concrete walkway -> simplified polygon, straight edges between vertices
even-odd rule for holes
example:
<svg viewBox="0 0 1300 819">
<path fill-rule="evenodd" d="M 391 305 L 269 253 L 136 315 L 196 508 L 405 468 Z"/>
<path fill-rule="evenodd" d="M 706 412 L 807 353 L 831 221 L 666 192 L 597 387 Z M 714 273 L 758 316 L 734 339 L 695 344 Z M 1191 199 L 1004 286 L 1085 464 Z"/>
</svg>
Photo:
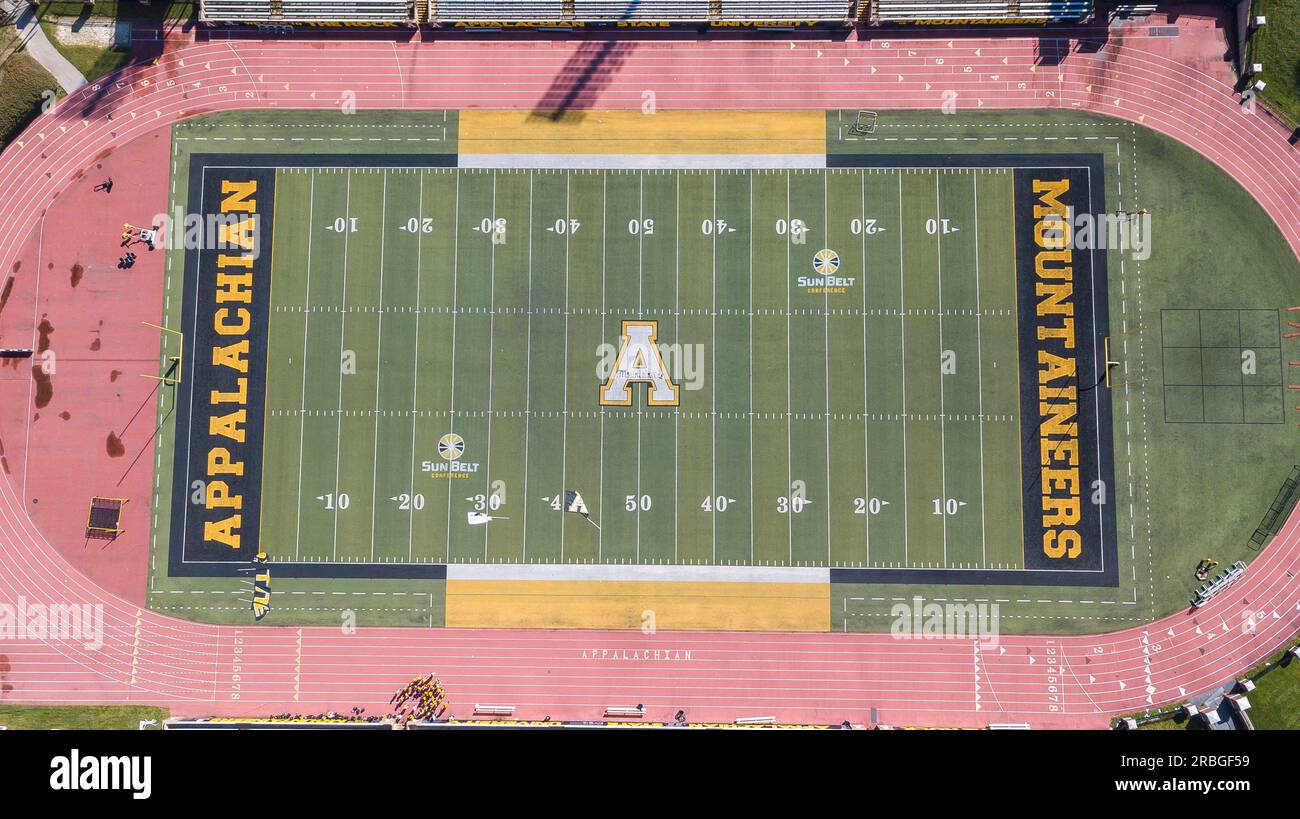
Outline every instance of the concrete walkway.
<svg viewBox="0 0 1300 819">
<path fill-rule="evenodd" d="M 30 5 L 22 0 L 0 0 L 0 11 L 8 15 L 17 6 L 21 7 L 15 16 L 14 23 L 27 52 L 53 76 L 67 94 L 87 84 L 85 77 L 52 45 L 39 25 Z"/>
</svg>

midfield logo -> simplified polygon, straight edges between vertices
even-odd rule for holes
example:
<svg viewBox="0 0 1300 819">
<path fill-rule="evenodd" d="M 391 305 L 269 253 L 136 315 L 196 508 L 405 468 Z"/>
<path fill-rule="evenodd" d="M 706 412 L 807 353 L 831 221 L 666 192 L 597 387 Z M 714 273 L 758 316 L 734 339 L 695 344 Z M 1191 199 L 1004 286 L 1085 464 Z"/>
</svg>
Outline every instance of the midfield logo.
<svg viewBox="0 0 1300 819">
<path fill-rule="evenodd" d="M 599 404 L 609 406 L 632 406 L 632 395 L 629 384 L 644 383 L 650 385 L 646 401 L 651 406 L 680 406 L 680 390 L 670 377 L 661 349 L 657 343 L 657 320 L 623 320 L 622 325 L 621 345 L 614 360 L 613 368 L 599 392 Z"/>
</svg>

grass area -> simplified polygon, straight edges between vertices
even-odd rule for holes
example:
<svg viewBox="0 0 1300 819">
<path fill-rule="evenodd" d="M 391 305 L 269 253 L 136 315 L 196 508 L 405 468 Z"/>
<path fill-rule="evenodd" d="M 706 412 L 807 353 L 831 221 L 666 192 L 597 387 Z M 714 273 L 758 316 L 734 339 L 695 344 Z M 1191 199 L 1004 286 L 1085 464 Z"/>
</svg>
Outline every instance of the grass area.
<svg viewBox="0 0 1300 819">
<path fill-rule="evenodd" d="M 130 59 L 130 50 L 112 46 L 73 44 L 62 41 L 58 36 L 59 26 L 48 19 L 42 19 L 39 24 L 53 46 L 91 82 L 125 65 Z"/>
<path fill-rule="evenodd" d="M 1188 383 L 1165 348 L 1183 315 L 1171 311 L 1167 339 L 1164 312 L 1186 308 L 1206 309 L 1205 340 L 1218 331 L 1212 310 L 1261 309 L 1277 312 L 1300 302 L 1300 267 L 1280 232 L 1258 204 L 1226 174 L 1198 153 L 1154 131 L 1086 115 L 1058 121 L 1098 123 L 1083 130 L 1057 126 L 1050 143 L 1038 136 L 1054 114 L 998 111 L 962 119 L 921 112 L 890 112 L 873 140 L 832 142 L 832 151 L 935 151 L 919 137 L 944 138 L 943 151 L 974 150 L 1095 150 L 1086 140 L 1101 142 L 1119 160 L 1124 189 L 1109 188 L 1109 208 L 1148 209 L 1152 215 L 1152 256 L 1141 263 L 1113 252 L 1109 264 L 1111 348 L 1123 360 L 1113 397 L 1121 575 L 1138 581 L 1104 593 L 1070 589 L 1006 587 L 996 597 L 1056 600 L 1030 620 L 1007 622 L 1006 614 L 1023 610 L 1003 604 L 1003 629 L 1041 633 L 1102 631 L 1184 609 L 1198 584 L 1191 573 L 1197 560 L 1208 555 L 1225 565 L 1259 556 L 1248 542 L 1296 461 L 1291 423 L 1185 423 L 1185 412 L 1197 398 L 1165 385 Z M 847 609 L 847 629 L 855 627 L 855 597 L 946 595 L 935 587 L 844 587 L 836 586 L 833 610 Z M 1256 351 L 1272 386 L 1281 382 L 1277 331 Z M 887 611 L 858 602 L 857 627 L 882 631 L 890 622 Z M 832 117 L 832 141 L 853 118 L 850 112 L 838 123 Z M 1200 375 L 1221 364 L 1209 353 L 1196 373 Z M 1272 420 L 1300 420 L 1285 404 Z M 1288 340 L 1281 349 L 1288 361 L 1296 358 L 1296 347 Z M 996 134 L 1001 138 L 990 148 L 982 138 Z M 1240 348 L 1230 352 L 1240 362 Z"/>
<path fill-rule="evenodd" d="M 281 171 L 276 196 L 311 207 L 276 210 L 262 529 L 272 563 L 293 560 L 888 566 L 1020 567 L 1019 484 L 995 478 L 1017 468 L 1014 278 L 977 276 L 976 259 L 1001 270 L 1013 266 L 1011 176 L 1007 170 L 731 172 L 332 171 Z M 594 359 L 619 341 L 622 320 L 657 320 L 658 340 L 702 367 L 697 378 L 678 374 L 680 407 L 599 407 Z M 812 256 L 824 247 L 837 251 L 846 284 L 830 295 L 798 278 L 816 279 Z M 458 465 L 482 464 L 473 474 L 441 471 L 440 438 L 455 432 L 466 443 Z M 940 332 L 945 346 L 970 359 L 943 387 L 930 359 L 940 357 Z M 600 529 L 559 509 L 564 488 L 581 491 Z M 355 372 L 338 373 L 339 340 L 357 357 Z M 879 239 L 865 240 L 851 231 L 862 220 L 877 220 Z M 788 238 L 787 219 L 810 226 L 804 245 Z M 952 231 L 936 239 L 925 227 L 943 213 Z M 500 243 L 481 226 L 488 217 L 508 226 Z M 471 510 L 502 516 L 489 526 L 466 522 Z M 942 282 L 944 308 L 964 314 L 940 324 L 936 312 Z M 902 233 L 907 282 L 895 276 Z M 948 512 L 937 516 L 932 500 L 945 493 L 945 468 Z M 879 354 L 864 368 L 862 346 L 867 340 Z M 358 219 L 346 232 L 335 225 L 345 213 Z M 899 309 L 929 317 L 898 321 Z M 314 259 L 308 296 L 305 259 Z M 803 483 L 808 504 L 789 486 Z M 869 513 L 864 496 L 883 502 Z"/>
<path fill-rule="evenodd" d="M 194 18 L 197 14 L 197 2 L 182 2 L 155 0 L 146 6 L 137 0 L 98 0 L 92 9 L 88 9 L 80 0 L 59 0 L 55 2 L 43 2 L 39 4 L 38 15 L 43 18 L 53 15 L 70 18 L 88 16 L 145 22 L 182 21 Z"/>
<path fill-rule="evenodd" d="M 1247 45 L 1248 63 L 1262 63 L 1265 68 L 1261 78 L 1268 84 L 1260 96 L 1268 106 L 1287 121 L 1292 128 L 1300 127 L 1300 0 L 1254 0 L 1251 9 L 1252 16 L 1263 15 L 1267 16 L 1267 26 L 1252 33 Z"/>
<path fill-rule="evenodd" d="M 1139 726 L 1138 730 L 1151 731 L 1161 730 L 1166 731 L 1191 730 L 1208 730 L 1208 726 L 1201 720 L 1193 720 L 1184 713 L 1180 713 L 1170 718 L 1153 721 Z"/>
<path fill-rule="evenodd" d="M 1256 689 L 1248 695 L 1251 706 L 1249 713 L 1255 728 L 1263 730 L 1300 730 L 1300 660 L 1281 652 L 1247 675 L 1255 681 Z"/>
<path fill-rule="evenodd" d="M 11 26 L 0 30 L 0 136 L 1 147 L 16 135 L 41 112 L 42 101 L 49 93 L 59 91 L 57 81 L 23 50 L 14 50 L 18 45 L 18 38 Z"/>
<path fill-rule="evenodd" d="M 1237 679 L 1251 678 L 1257 686 L 1248 696 L 1251 707 L 1248 715 L 1257 730 L 1300 730 L 1300 663 L 1284 649 Z M 1209 730 L 1202 719 L 1190 719 L 1180 711 L 1169 718 L 1152 721 L 1139 725 L 1139 730 Z M 1145 712 L 1131 715 L 1139 720 L 1156 712 Z M 1161 713 L 1170 713 L 1173 708 L 1167 706 L 1161 708 Z M 1123 718 L 1112 719 L 1112 726 L 1118 724 Z"/>
<path fill-rule="evenodd" d="M 0 725 L 12 730 L 138 730 L 140 720 L 157 720 L 157 725 L 149 726 L 148 730 L 161 730 L 163 721 L 170 717 L 169 709 L 149 706 L 21 706 L 0 704 Z"/>
</svg>

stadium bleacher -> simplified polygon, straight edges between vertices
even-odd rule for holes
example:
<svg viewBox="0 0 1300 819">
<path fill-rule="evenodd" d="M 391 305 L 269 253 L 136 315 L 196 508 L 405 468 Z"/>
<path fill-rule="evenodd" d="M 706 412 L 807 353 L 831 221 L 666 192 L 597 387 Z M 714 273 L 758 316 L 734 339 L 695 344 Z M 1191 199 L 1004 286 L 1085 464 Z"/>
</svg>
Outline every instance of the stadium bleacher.
<svg viewBox="0 0 1300 819">
<path fill-rule="evenodd" d="M 266 22 L 286 24 L 316 22 L 403 23 L 412 22 L 412 8 L 408 0 L 201 0 L 201 19 L 207 21 Z"/>
<path fill-rule="evenodd" d="M 808 21 L 849 20 L 854 4 L 851 0 L 735 0 L 641 0 L 637 3 L 626 0 L 437 0 L 436 20 L 447 22 L 485 20 L 567 20 L 587 22 L 646 21 L 687 22 L 763 20 Z"/>
<path fill-rule="evenodd" d="M 291 23 L 320 22 L 345 22 L 440 23 L 509 21 L 516 22 L 566 22 L 609 23 L 624 21 L 697 22 L 752 21 L 848 21 L 853 19 L 855 0 L 638 0 L 441 0 L 201 0 L 201 19 L 208 21 Z"/>
<path fill-rule="evenodd" d="M 868 18 L 873 22 L 953 21 L 960 22 L 999 21 L 1017 19 L 1053 22 L 1076 22 L 1090 17 L 1093 11 L 1093 0 L 872 0 Z"/>
<path fill-rule="evenodd" d="M 740 24 L 769 23 L 852 22 L 890 23 L 1026 21 L 1073 22 L 1089 19 L 1093 12 L 1093 0 L 200 0 L 201 19 L 210 22 L 222 21 L 291 25 L 298 23 L 409 24 L 440 24 L 509 22 L 525 24 L 544 24 L 642 22 Z"/>
</svg>

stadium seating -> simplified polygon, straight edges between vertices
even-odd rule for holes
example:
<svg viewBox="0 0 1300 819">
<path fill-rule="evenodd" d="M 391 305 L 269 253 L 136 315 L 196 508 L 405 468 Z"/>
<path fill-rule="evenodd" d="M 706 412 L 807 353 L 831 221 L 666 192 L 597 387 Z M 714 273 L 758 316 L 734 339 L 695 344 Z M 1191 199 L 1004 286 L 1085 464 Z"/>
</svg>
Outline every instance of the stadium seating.
<svg viewBox="0 0 1300 819">
<path fill-rule="evenodd" d="M 850 0 L 696 0 L 536 0 L 437 0 L 436 19 L 443 22 L 489 20 L 615 22 L 619 20 L 692 22 L 696 21 L 807 20 L 848 20 L 854 3 Z"/>
<path fill-rule="evenodd" d="M 1086 19 L 1093 11 L 1093 0 L 872 0 L 870 19 L 874 22 L 903 22 L 917 20 L 948 20 L 963 21 L 998 20 L 1014 18 L 1055 22 L 1071 22 Z"/>
<path fill-rule="evenodd" d="M 971 21 L 1016 19 L 1070 22 L 1086 19 L 1093 13 L 1093 0 L 857 0 L 635 0 L 201 0 L 201 19 L 208 21 L 262 22 L 284 24 L 314 22 L 369 23 L 439 23 L 507 21 L 529 23 L 611 23 L 621 21 L 703 22 L 850 21 L 859 10 L 871 22 L 903 22 L 925 20 Z"/>
<path fill-rule="evenodd" d="M 324 21 L 333 22 L 380 22 L 403 23 L 411 21 L 411 10 L 408 0 L 203 0 L 201 4 L 201 20 L 213 21 L 295 23 Z"/>
</svg>

